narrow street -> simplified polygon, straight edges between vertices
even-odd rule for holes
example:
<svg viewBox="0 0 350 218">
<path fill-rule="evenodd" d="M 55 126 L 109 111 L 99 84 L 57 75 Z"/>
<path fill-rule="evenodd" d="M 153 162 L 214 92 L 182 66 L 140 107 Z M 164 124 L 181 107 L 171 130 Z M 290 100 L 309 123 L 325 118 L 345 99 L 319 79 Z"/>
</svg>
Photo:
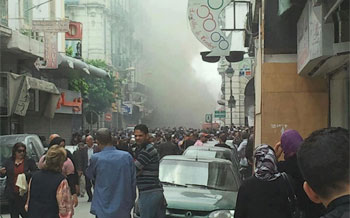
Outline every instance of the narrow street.
<svg viewBox="0 0 350 218">
<path fill-rule="evenodd" d="M 96 217 L 91 214 L 90 213 L 90 207 L 91 203 L 89 202 L 87 202 L 87 196 L 83 197 L 85 198 L 80 198 L 79 196 L 79 205 L 75 208 L 74 213 L 74 217 L 77 218 L 94 218 Z M 10 214 L 6 213 L 8 214 L 2 214 L 2 218 L 10 218 Z M 5 212 L 4 210 L 3 212 Z"/>
</svg>

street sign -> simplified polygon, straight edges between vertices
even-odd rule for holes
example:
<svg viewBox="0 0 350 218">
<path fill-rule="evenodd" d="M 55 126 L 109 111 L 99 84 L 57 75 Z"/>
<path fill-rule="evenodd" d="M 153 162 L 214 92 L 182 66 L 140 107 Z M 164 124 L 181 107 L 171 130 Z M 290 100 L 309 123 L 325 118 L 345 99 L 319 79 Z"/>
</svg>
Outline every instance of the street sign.
<svg viewBox="0 0 350 218">
<path fill-rule="evenodd" d="M 124 102 L 122 105 L 122 110 L 123 114 L 127 114 L 131 115 L 132 113 L 132 104 L 129 104 Z"/>
<path fill-rule="evenodd" d="M 106 113 L 105 116 L 105 121 L 109 121 L 108 122 L 112 121 L 112 114 L 110 113 Z"/>
<path fill-rule="evenodd" d="M 208 123 L 212 123 L 212 114 L 206 114 L 205 117 L 205 122 Z"/>
<path fill-rule="evenodd" d="M 98 120 L 98 114 L 96 112 L 92 111 L 87 111 L 86 113 L 85 111 L 85 115 L 86 121 L 90 124 L 95 124 Z"/>
<path fill-rule="evenodd" d="M 216 118 L 226 118 L 226 111 L 215 111 L 214 116 Z"/>
</svg>

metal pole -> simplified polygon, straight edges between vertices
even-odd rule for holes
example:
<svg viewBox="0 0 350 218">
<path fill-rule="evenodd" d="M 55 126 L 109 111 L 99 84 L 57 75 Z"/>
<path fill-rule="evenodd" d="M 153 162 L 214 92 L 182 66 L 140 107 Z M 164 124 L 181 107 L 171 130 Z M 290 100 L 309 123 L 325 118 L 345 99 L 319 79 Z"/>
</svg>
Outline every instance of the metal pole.
<svg viewBox="0 0 350 218">
<path fill-rule="evenodd" d="M 84 103 L 83 90 L 82 92 L 83 88 L 82 85 L 83 87 L 81 80 L 80 83 L 81 81 L 80 88 L 80 92 L 82 101 L 81 112 L 82 112 L 81 115 L 82 117 L 81 122 L 82 134 L 84 134 Z"/>
<path fill-rule="evenodd" d="M 231 102 L 230 109 L 230 118 L 231 130 L 233 126 L 232 111 L 232 106 L 233 106 Z M 230 77 L 230 101 L 232 98 L 232 77 Z"/>
</svg>

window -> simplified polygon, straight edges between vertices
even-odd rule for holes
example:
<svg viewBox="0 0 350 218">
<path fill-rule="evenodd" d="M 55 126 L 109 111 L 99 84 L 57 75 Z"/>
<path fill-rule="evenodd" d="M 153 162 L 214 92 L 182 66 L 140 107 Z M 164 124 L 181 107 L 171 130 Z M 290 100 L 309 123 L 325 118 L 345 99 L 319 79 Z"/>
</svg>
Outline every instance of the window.
<svg viewBox="0 0 350 218">
<path fill-rule="evenodd" d="M 233 172 L 230 164 L 218 163 L 214 162 L 210 163 L 202 162 L 189 161 L 167 160 L 163 160 L 160 165 L 159 177 L 162 182 L 166 182 L 178 184 L 183 185 L 206 186 L 217 189 L 221 190 L 230 191 L 238 191 L 239 184 L 234 178 Z"/>
<path fill-rule="evenodd" d="M 23 2 L 23 12 L 24 24 L 29 25 L 31 25 L 31 22 L 33 18 L 32 13 L 33 13 L 33 9 L 32 11 L 31 9 L 33 5 L 32 0 L 22 0 Z"/>
<path fill-rule="evenodd" d="M 0 0 L 0 24 L 7 26 L 8 26 L 8 0 Z"/>
</svg>

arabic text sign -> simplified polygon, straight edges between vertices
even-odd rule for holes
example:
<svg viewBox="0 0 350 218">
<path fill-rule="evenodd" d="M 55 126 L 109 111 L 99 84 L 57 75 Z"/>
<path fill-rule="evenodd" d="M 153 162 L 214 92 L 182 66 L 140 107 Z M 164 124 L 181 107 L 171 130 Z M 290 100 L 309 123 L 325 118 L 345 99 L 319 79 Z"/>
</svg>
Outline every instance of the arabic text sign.
<svg viewBox="0 0 350 218">
<path fill-rule="evenodd" d="M 58 68 L 57 53 L 58 53 L 57 38 L 58 38 L 57 33 L 53 33 L 49 32 L 44 34 L 44 59 L 46 60 L 46 64 L 45 68 L 48 69 L 56 69 Z"/>
<path fill-rule="evenodd" d="M 32 23 L 32 29 L 33 31 L 42 32 L 68 32 L 69 30 L 69 20 L 33 20 Z"/>
<path fill-rule="evenodd" d="M 208 56 L 228 56 L 230 51 L 232 33 L 227 37 L 221 30 L 219 24 L 219 16 L 226 6 L 228 6 L 231 2 L 231 0 L 189 0 L 188 5 L 188 18 L 190 23 L 191 29 L 193 33 L 200 42 L 205 46 L 212 51 Z"/>
<path fill-rule="evenodd" d="M 57 103 L 56 109 L 56 113 L 73 114 L 81 114 L 82 112 L 82 101 L 81 94 L 78 92 L 76 92 L 68 90 L 60 89 L 61 94 L 60 97 L 60 98 Z"/>
</svg>

